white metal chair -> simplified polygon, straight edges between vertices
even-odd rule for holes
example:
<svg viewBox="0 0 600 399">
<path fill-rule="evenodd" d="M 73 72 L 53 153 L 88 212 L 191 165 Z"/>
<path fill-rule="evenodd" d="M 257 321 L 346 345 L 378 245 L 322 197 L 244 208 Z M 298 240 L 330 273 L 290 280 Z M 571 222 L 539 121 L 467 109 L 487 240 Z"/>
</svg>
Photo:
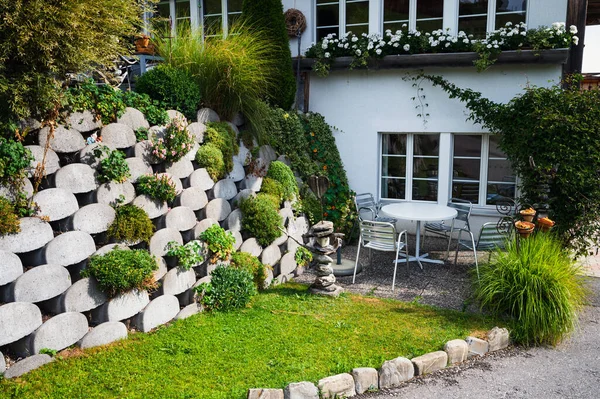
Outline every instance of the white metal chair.
<svg viewBox="0 0 600 399">
<path fill-rule="evenodd" d="M 369 248 L 369 263 L 372 264 L 372 250 L 385 251 L 395 251 L 396 255 L 394 263 L 394 273 L 392 287 L 392 291 L 394 290 L 398 261 L 398 257 L 401 249 L 404 249 L 404 254 L 406 257 L 407 270 L 409 266 L 409 259 L 407 241 L 407 235 L 405 230 L 397 234 L 396 228 L 394 224 L 387 222 L 360 220 L 360 235 L 352 282 L 354 285 L 361 247 Z"/>
<path fill-rule="evenodd" d="M 447 206 L 457 210 L 457 215 L 455 219 L 453 219 L 449 225 L 444 223 L 444 221 L 438 222 L 427 222 L 424 227 L 426 234 L 427 232 L 446 237 L 448 240 L 447 250 L 445 259 L 447 260 L 449 256 L 449 251 L 452 239 L 453 232 L 456 230 L 461 229 L 470 231 L 470 227 L 469 220 L 472 209 L 472 202 L 465 200 L 456 198 L 452 198 L 448 203 Z M 423 236 L 422 245 L 425 240 L 425 233 Z M 460 223 L 458 226 L 454 224 L 458 221 Z"/>
<path fill-rule="evenodd" d="M 477 255 L 477 251 L 488 251 L 491 259 L 491 252 L 497 248 L 505 248 L 506 243 L 510 236 L 509 230 L 505 231 L 498 231 L 497 224 L 496 222 L 486 222 L 481 228 L 476 241 L 473 234 L 470 230 L 462 229 L 458 229 L 459 233 L 454 263 L 456 267 L 459 248 L 462 247 L 469 250 L 472 250 L 475 258 L 475 264 L 478 278 L 479 280 L 479 275 Z M 465 240 L 461 240 L 461 236 L 463 232 L 468 234 L 469 238 Z"/>
<path fill-rule="evenodd" d="M 381 221 L 382 222 L 396 223 L 396 219 L 379 215 L 381 204 L 376 202 L 373 195 L 370 193 L 364 193 L 360 194 L 356 194 L 354 198 L 356 209 L 361 220 Z M 362 216 L 368 213 L 369 217 Z"/>
</svg>

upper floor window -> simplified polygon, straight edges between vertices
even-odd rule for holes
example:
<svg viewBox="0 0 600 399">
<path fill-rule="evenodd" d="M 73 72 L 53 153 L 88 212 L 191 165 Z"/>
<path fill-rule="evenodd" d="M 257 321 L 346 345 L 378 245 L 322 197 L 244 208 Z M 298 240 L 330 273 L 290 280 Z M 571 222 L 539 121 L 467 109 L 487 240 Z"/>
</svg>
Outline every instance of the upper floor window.
<svg viewBox="0 0 600 399">
<path fill-rule="evenodd" d="M 495 21 L 495 25 L 494 29 L 498 29 L 503 26 L 508 22 L 515 24 L 526 21 L 527 0 L 496 0 Z"/>
<path fill-rule="evenodd" d="M 383 31 L 390 30 L 394 32 L 398 30 L 415 29 L 426 32 L 443 28 L 443 16 L 444 0 L 383 0 Z"/>
<path fill-rule="evenodd" d="M 501 28 L 508 22 L 515 24 L 526 21 L 527 0 L 459 0 L 458 30 L 474 35 L 476 37 L 485 37 L 487 32 Z"/>
<path fill-rule="evenodd" d="M 205 36 L 212 36 L 222 30 L 226 34 L 234 22 L 241 16 L 242 10 L 242 0 L 202 0 L 202 9 L 204 32 Z"/>
<path fill-rule="evenodd" d="M 350 31 L 358 36 L 364 33 L 369 33 L 369 0 L 340 0 L 336 1 L 328 0 L 316 0 L 316 37 L 319 41 L 329 34 L 341 35 Z"/>
</svg>

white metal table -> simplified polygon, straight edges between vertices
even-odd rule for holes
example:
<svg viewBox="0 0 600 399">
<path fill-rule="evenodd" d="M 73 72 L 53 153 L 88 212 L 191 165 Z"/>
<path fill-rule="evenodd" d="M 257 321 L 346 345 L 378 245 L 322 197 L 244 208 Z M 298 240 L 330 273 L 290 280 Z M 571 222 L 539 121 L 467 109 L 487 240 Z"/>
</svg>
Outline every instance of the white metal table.
<svg viewBox="0 0 600 399">
<path fill-rule="evenodd" d="M 416 245 L 415 256 L 409 256 L 409 261 L 416 261 L 422 269 L 423 267 L 421 262 L 436 263 L 442 264 L 445 262 L 441 260 L 430 259 L 427 253 L 423 254 L 420 253 L 420 241 L 421 221 L 436 221 L 454 219 L 457 215 L 456 209 L 447 206 L 434 203 L 414 202 L 403 202 L 384 205 L 380 211 L 391 217 L 401 220 L 412 220 L 416 221 Z"/>
</svg>

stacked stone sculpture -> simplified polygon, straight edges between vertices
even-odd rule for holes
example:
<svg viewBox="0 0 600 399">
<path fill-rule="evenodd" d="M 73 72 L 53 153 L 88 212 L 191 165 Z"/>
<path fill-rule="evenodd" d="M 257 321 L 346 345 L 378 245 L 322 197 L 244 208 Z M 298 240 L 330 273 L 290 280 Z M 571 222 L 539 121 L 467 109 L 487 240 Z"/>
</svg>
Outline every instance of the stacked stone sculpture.
<svg viewBox="0 0 600 399">
<path fill-rule="evenodd" d="M 341 245 L 343 234 L 338 234 L 334 233 L 333 223 L 329 221 L 321 221 L 311 227 L 309 233 L 303 236 L 310 239 L 307 248 L 315 254 L 316 265 L 314 268 L 317 276 L 310 288 L 310 292 L 315 294 L 338 297 L 343 290 L 343 288 L 335 284 L 336 280 L 334 275 L 332 266 L 333 260 L 329 255 L 334 254 Z"/>
</svg>

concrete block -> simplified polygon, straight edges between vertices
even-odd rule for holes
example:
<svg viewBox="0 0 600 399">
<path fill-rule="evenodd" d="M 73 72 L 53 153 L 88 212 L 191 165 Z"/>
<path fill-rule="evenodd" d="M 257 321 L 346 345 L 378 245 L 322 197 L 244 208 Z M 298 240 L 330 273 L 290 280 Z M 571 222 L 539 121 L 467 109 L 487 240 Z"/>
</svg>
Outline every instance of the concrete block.
<svg viewBox="0 0 600 399">
<path fill-rule="evenodd" d="M 126 339 L 128 335 L 128 331 L 124 323 L 118 322 L 105 322 L 95 327 L 91 330 L 79 341 L 78 345 L 83 349 L 85 349 L 109 344 L 116 341 Z"/>
<path fill-rule="evenodd" d="M 185 121 L 187 121 L 184 115 L 180 112 L 176 110 L 168 110 L 166 111 L 169 117 L 169 120 L 172 121 L 175 119 L 179 119 Z"/>
<path fill-rule="evenodd" d="M 76 130 L 82 133 L 86 133 L 100 128 L 102 124 L 89 110 L 85 110 L 81 112 L 73 112 L 67 116 L 67 125 L 71 128 Z"/>
<path fill-rule="evenodd" d="M 127 319 L 139 313 L 150 301 L 149 296 L 147 292 L 134 289 L 125 293 L 116 296 L 92 311 L 92 320 L 97 323 L 101 323 L 109 321 L 119 321 Z"/>
<path fill-rule="evenodd" d="M 209 190 L 213 188 L 215 184 L 205 168 L 199 168 L 194 171 L 189 177 L 189 183 L 191 187 L 198 187 L 205 191 Z"/>
<path fill-rule="evenodd" d="M 282 232 L 280 236 L 275 239 L 272 244 L 273 245 L 279 246 L 283 245 L 287 242 L 288 238 L 287 234 L 283 232 Z"/>
<path fill-rule="evenodd" d="M 259 148 L 259 150 L 258 157 L 263 159 L 268 164 L 278 159 L 275 151 L 270 145 L 264 145 Z"/>
<path fill-rule="evenodd" d="M 279 213 L 282 219 L 282 222 L 284 226 L 288 226 L 290 222 L 294 222 L 294 217 L 292 209 L 288 208 L 283 208 L 279 210 Z"/>
<path fill-rule="evenodd" d="M 116 248 L 118 248 L 123 250 L 127 250 L 131 249 L 126 245 L 121 243 L 111 243 L 113 244 L 108 244 L 100 248 L 95 252 L 91 255 L 93 256 L 96 255 L 100 256 L 105 254 L 111 251 Z"/>
<path fill-rule="evenodd" d="M 8 294 L 10 299 L 15 302 L 24 302 L 35 303 L 47 300 L 63 293 L 71 286 L 71 278 L 67 269 L 58 265 L 51 265 L 47 264 L 32 268 L 16 279 L 8 288 Z"/>
<path fill-rule="evenodd" d="M 487 333 L 487 339 L 489 346 L 487 351 L 491 352 L 507 348 L 510 342 L 509 337 L 509 331 L 505 328 L 495 327 Z"/>
<path fill-rule="evenodd" d="M 175 163 L 169 163 L 165 165 L 165 171 L 175 178 L 184 179 L 190 176 L 194 171 L 194 167 L 191 161 L 187 159 L 183 158 Z"/>
<path fill-rule="evenodd" d="M 153 276 L 155 281 L 158 281 L 164 277 L 164 276 L 167 272 L 168 271 L 167 264 L 164 258 L 159 256 L 155 256 L 158 265 L 158 269 L 153 272 Z"/>
<path fill-rule="evenodd" d="M 245 172 L 244 167 L 241 161 L 234 159 L 232 171 L 228 173 L 227 178 L 226 176 L 227 179 L 237 183 L 238 182 L 242 181 L 245 177 Z"/>
<path fill-rule="evenodd" d="M 189 124 L 187 128 L 188 132 L 190 132 L 194 138 L 196 142 L 196 143 L 201 144 L 204 142 L 204 131 L 205 133 L 207 126 L 203 123 L 199 122 L 195 122 L 190 124 Z"/>
<path fill-rule="evenodd" d="M 234 181 L 227 179 L 216 182 L 212 190 L 212 198 L 221 198 L 227 200 L 233 199 L 237 195 L 238 191 Z"/>
<path fill-rule="evenodd" d="M 74 129 L 70 129 L 62 125 L 58 125 L 55 129 L 53 138 L 50 139 L 50 148 L 57 153 L 74 153 L 79 151 L 85 147 L 86 143 L 81 133 Z M 38 142 L 41 147 L 45 148 L 50 128 L 48 126 L 41 129 L 38 134 Z"/>
<path fill-rule="evenodd" d="M 40 309 L 35 305 L 31 303 L 19 302 L 12 302 L 0 306 L 0 347 L 17 341 L 29 335 L 42 325 L 42 315 Z"/>
<path fill-rule="evenodd" d="M 243 243 L 243 238 L 240 232 L 241 231 L 236 230 L 230 231 L 232 230 L 227 230 L 227 231 L 232 233 L 232 234 L 235 239 L 234 248 L 236 251 L 239 250 L 239 249 Z"/>
<path fill-rule="evenodd" d="M 240 185 L 240 189 L 248 189 L 255 192 L 259 192 L 261 188 L 263 179 L 262 177 L 252 175 L 248 175 L 241 181 Z"/>
<path fill-rule="evenodd" d="M 284 399 L 319 399 L 319 395 L 318 388 L 314 384 L 310 382 L 304 381 L 305 382 L 292 383 L 286 386 L 284 390 Z"/>
<path fill-rule="evenodd" d="M 144 140 L 135 144 L 134 149 L 134 156 L 142 160 L 147 164 L 154 165 L 160 164 L 163 161 L 153 156 L 152 152 L 153 148 L 151 144 L 148 140 Z"/>
<path fill-rule="evenodd" d="M 231 207 L 228 201 L 222 198 L 210 200 L 204 209 L 204 213 L 206 218 L 210 218 L 216 220 L 220 222 L 224 220 L 228 217 L 231 212 Z"/>
<path fill-rule="evenodd" d="M 489 350 L 489 345 L 487 341 L 478 338 L 472 337 L 467 337 L 465 340 L 468 346 L 469 350 L 468 357 L 475 356 L 481 356 L 486 354 Z"/>
<path fill-rule="evenodd" d="M 200 146 L 197 142 L 194 142 L 191 149 L 181 158 L 192 162 L 195 161 L 195 156 Z"/>
<path fill-rule="evenodd" d="M 173 295 L 162 295 L 151 301 L 134 319 L 134 325 L 139 331 L 148 332 L 153 329 L 170 321 L 179 313 L 180 310 L 178 298 Z"/>
<path fill-rule="evenodd" d="M 96 192 L 96 201 L 99 203 L 113 206 L 122 200 L 122 204 L 130 204 L 136 197 L 135 188 L 131 182 L 127 181 L 123 183 L 110 182 L 102 184 L 99 186 Z"/>
<path fill-rule="evenodd" d="M 266 265 L 274 266 L 278 263 L 281 258 L 281 251 L 277 245 L 272 244 L 263 249 L 260 258 L 262 263 Z"/>
<path fill-rule="evenodd" d="M 156 200 L 146 195 L 138 195 L 133 201 L 133 205 L 137 206 L 145 211 L 150 219 L 155 219 L 167 213 L 168 211 L 168 206 L 166 202 Z"/>
<path fill-rule="evenodd" d="M 463 361 L 467 360 L 468 352 L 468 346 L 465 340 L 457 339 L 446 342 L 443 350 L 447 353 L 448 359 L 448 365 L 451 365 L 463 362 Z"/>
<path fill-rule="evenodd" d="M 112 145 L 104 143 L 94 143 L 89 145 L 88 145 L 79 151 L 78 158 L 80 163 L 86 164 L 95 169 L 97 169 L 101 161 L 108 158 L 109 154 L 105 151 L 101 151 L 97 157 L 96 154 L 96 149 L 100 148 L 105 147 L 111 150 L 116 150 Z"/>
<path fill-rule="evenodd" d="M 99 288 L 97 281 L 93 278 L 82 278 L 66 290 L 61 296 L 61 303 L 62 307 L 61 312 L 86 312 L 96 308 L 104 303 L 109 299 L 105 293 Z"/>
<path fill-rule="evenodd" d="M 134 157 L 132 158 L 126 158 L 125 162 L 126 161 L 129 167 L 130 172 L 131 176 L 127 179 L 131 183 L 136 183 L 139 178 L 144 175 L 152 174 L 153 172 L 151 165 L 141 158 Z"/>
<path fill-rule="evenodd" d="M 25 170 L 26 173 L 29 178 L 33 177 L 36 169 L 39 164 L 41 164 L 44 159 L 44 148 L 38 145 L 28 145 L 24 147 L 30 150 L 34 158 L 29 165 Z M 51 175 L 60 169 L 60 161 L 58 155 L 52 149 L 48 148 L 46 155 L 45 164 L 44 170 L 46 175 Z"/>
<path fill-rule="evenodd" d="M 37 355 L 26 358 L 12 365 L 4 374 L 4 378 L 9 379 L 19 377 L 29 372 L 53 361 L 53 358 L 45 354 L 40 354 L 42 355 Z"/>
<path fill-rule="evenodd" d="M 21 231 L 15 234 L 0 236 L 0 249 L 18 254 L 33 251 L 41 248 L 44 246 L 54 238 L 52 228 L 49 223 L 45 222 L 38 218 L 32 217 L 20 218 L 20 229 Z"/>
<path fill-rule="evenodd" d="M 11 283 L 23 274 L 23 266 L 21 261 L 19 257 L 11 252 L 0 250 L 0 286 L 2 286 Z"/>
<path fill-rule="evenodd" d="M 239 127 L 245 124 L 245 119 L 242 113 L 240 111 L 233 116 L 232 121 L 230 122 Z"/>
<path fill-rule="evenodd" d="M 247 399 L 284 399 L 284 394 L 282 389 L 274 389 L 258 388 L 248 389 L 248 394 Z"/>
<path fill-rule="evenodd" d="M 166 176 L 175 188 L 176 194 L 179 195 L 183 192 L 183 186 L 181 180 L 175 177 L 168 173 L 159 173 L 158 172 L 157 177 L 162 178 L 160 177 Z"/>
<path fill-rule="evenodd" d="M 197 113 L 197 122 L 204 124 L 208 122 L 219 122 L 220 120 L 219 115 L 213 110 L 209 108 L 201 108 Z"/>
<path fill-rule="evenodd" d="M 0 375 L 1 377 L 4 373 L 6 369 L 6 362 L 3 354 L 0 351 Z"/>
<path fill-rule="evenodd" d="M 105 126 L 101 129 L 102 142 L 113 147 L 117 149 L 125 149 L 132 147 L 136 144 L 136 138 L 134 130 L 131 126 L 121 123 L 112 123 Z"/>
<path fill-rule="evenodd" d="M 115 219 L 116 215 L 115 211 L 110 205 L 96 203 L 87 205 L 81 208 L 71 217 L 71 221 L 73 229 L 74 230 L 82 231 L 91 234 L 97 234 L 106 232 Z"/>
<path fill-rule="evenodd" d="M 242 213 L 240 209 L 239 208 L 234 210 L 228 215 L 228 216 L 224 223 L 224 227 L 229 230 L 234 231 L 241 231 L 242 227 L 241 222 L 242 224 Z"/>
<path fill-rule="evenodd" d="M 95 242 L 91 235 L 82 231 L 70 231 L 57 236 L 47 244 L 44 250 L 44 255 L 46 263 L 62 266 L 67 266 L 76 264 L 85 260 L 93 254 L 96 250 Z"/>
<path fill-rule="evenodd" d="M 441 369 L 445 368 L 448 363 L 448 356 L 446 352 L 442 351 L 435 351 L 412 359 L 415 369 L 415 375 L 422 375 L 434 372 Z"/>
<path fill-rule="evenodd" d="M 295 252 L 288 252 L 284 254 L 279 263 L 279 272 L 284 275 L 291 274 L 296 270 L 297 264 L 295 258 Z M 263 255 L 264 257 L 264 250 Z"/>
<path fill-rule="evenodd" d="M 340 397 L 350 397 L 356 395 L 354 380 L 351 374 L 345 373 L 335 375 L 321 379 L 318 383 L 318 388 L 321 393 L 323 399 L 334 399 Z"/>
<path fill-rule="evenodd" d="M 183 245 L 183 239 L 180 232 L 172 228 L 164 228 L 159 230 L 154 234 L 150 240 L 149 246 L 149 250 L 152 255 L 159 256 L 163 256 L 169 251 L 166 249 L 168 242 L 174 241 L 182 245 Z"/>
<path fill-rule="evenodd" d="M 54 184 L 56 188 L 60 188 L 75 194 L 87 193 L 96 189 L 98 185 L 95 175 L 95 170 L 88 165 L 81 163 L 73 163 L 60 168 L 55 174 Z"/>
<path fill-rule="evenodd" d="M 200 304 L 196 303 L 191 303 L 183 308 L 175 317 L 175 320 L 180 320 L 185 319 L 201 312 L 202 312 L 202 307 Z"/>
<path fill-rule="evenodd" d="M 253 190 L 247 189 L 243 189 L 230 201 L 233 209 L 237 209 L 240 205 L 242 201 L 250 197 L 252 197 L 256 196 L 256 194 Z"/>
<path fill-rule="evenodd" d="M 38 193 L 33 196 L 33 200 L 38 206 L 40 210 L 39 214 L 48 218 L 49 222 L 57 221 L 68 217 L 74 214 L 79 208 L 78 202 L 76 196 L 70 191 L 59 188 L 49 188 L 38 192 Z"/>
<path fill-rule="evenodd" d="M 354 368 L 351 373 L 354 380 L 355 389 L 357 394 L 361 394 L 369 390 L 375 390 L 379 389 L 379 379 L 377 370 L 374 368 L 363 367 L 361 368 Z"/>
<path fill-rule="evenodd" d="M 410 380 L 414 377 L 414 367 L 411 361 L 403 357 L 399 357 L 392 360 L 385 361 L 379 370 L 379 388 L 381 389 L 394 387 L 399 385 L 403 382 Z"/>
<path fill-rule="evenodd" d="M 88 333 L 88 323 L 87 319 L 83 314 L 76 312 L 68 312 L 60 314 L 49 319 L 30 336 L 29 343 L 29 350 L 30 354 L 39 354 L 41 349 L 46 348 L 59 351 L 68 347 L 76 343 Z"/>
<path fill-rule="evenodd" d="M 184 270 L 179 267 L 177 267 L 168 271 L 162 279 L 161 292 L 165 295 L 178 295 L 191 288 L 196 282 L 196 277 L 194 269 Z"/>
<path fill-rule="evenodd" d="M 198 211 L 204 208 L 208 203 L 208 199 L 205 191 L 200 187 L 191 187 L 184 189 L 179 197 L 177 203 L 182 206 L 188 207 L 194 211 Z"/>
<path fill-rule="evenodd" d="M 215 220 L 211 218 L 206 218 L 197 222 L 193 230 L 193 235 L 194 239 L 198 239 L 201 234 L 212 225 L 219 224 L 218 221 Z"/>
<path fill-rule="evenodd" d="M 262 253 L 263 249 L 254 237 L 248 238 L 250 239 L 245 240 L 239 250 L 242 252 L 246 252 L 254 256 L 259 257 L 260 257 L 261 253 Z"/>
<path fill-rule="evenodd" d="M 197 222 L 196 216 L 192 209 L 184 206 L 180 206 L 171 209 L 165 216 L 165 225 L 167 228 L 171 228 L 181 232 L 193 229 Z"/>
</svg>

